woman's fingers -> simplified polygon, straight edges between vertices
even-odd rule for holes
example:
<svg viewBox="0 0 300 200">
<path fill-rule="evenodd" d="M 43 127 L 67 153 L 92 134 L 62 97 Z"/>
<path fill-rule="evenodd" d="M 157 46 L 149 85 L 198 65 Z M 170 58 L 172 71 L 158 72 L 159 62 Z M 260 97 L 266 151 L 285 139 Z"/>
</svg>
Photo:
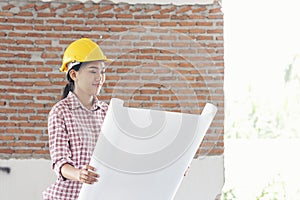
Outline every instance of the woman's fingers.
<svg viewBox="0 0 300 200">
<path fill-rule="evenodd" d="M 88 177 L 92 177 L 97 178 L 100 176 L 98 174 L 92 171 L 87 170 L 83 170 L 82 173 L 84 175 Z"/>
<path fill-rule="evenodd" d="M 97 182 L 97 178 L 90 177 L 86 175 L 82 175 L 81 178 L 81 182 L 89 184 L 93 184 L 93 183 Z"/>
<path fill-rule="evenodd" d="M 95 168 L 91 166 L 87 165 L 85 165 L 80 171 L 80 181 L 84 183 L 90 184 L 94 184 L 93 183 L 98 181 L 99 174 L 95 173 Z"/>
</svg>

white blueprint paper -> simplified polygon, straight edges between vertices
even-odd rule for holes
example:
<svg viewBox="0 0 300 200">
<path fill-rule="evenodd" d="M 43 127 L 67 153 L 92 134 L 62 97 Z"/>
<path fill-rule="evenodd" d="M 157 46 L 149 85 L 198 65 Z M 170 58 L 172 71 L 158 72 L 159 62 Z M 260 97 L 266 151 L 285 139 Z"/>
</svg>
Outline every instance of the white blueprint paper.
<svg viewBox="0 0 300 200">
<path fill-rule="evenodd" d="M 94 166 L 100 175 L 99 181 L 92 185 L 83 184 L 78 200 L 173 200 L 185 172 L 192 160 L 218 109 L 214 105 L 207 103 L 203 110 L 201 115 L 197 115 L 135 108 L 123 107 L 123 101 L 119 99 L 113 98 L 110 103 L 108 111 L 90 163 L 90 165 Z"/>
</svg>

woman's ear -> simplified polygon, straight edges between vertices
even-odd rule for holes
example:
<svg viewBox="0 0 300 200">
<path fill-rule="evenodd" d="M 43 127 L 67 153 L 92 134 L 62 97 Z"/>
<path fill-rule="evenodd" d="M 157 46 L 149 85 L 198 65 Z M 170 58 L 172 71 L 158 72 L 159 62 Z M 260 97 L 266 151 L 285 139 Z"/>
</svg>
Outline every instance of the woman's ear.
<svg viewBox="0 0 300 200">
<path fill-rule="evenodd" d="M 71 79 L 75 82 L 77 77 L 77 73 L 76 72 L 74 69 L 72 69 L 69 71 L 69 75 Z"/>
</svg>

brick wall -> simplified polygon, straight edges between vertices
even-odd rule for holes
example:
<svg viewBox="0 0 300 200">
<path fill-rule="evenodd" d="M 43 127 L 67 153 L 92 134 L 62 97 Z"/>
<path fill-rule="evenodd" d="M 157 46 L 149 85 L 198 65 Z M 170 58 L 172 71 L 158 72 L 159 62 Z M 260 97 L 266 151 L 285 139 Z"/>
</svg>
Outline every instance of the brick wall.
<svg viewBox="0 0 300 200">
<path fill-rule="evenodd" d="M 69 43 L 81 37 L 88 37 L 99 43 L 106 55 L 114 60 L 107 71 L 107 80 L 99 98 L 108 103 L 111 97 L 117 97 L 122 99 L 130 106 L 189 113 L 200 113 L 205 103 L 210 102 L 218 106 L 218 113 L 199 150 L 197 155 L 219 155 L 223 153 L 223 133 L 224 105 L 223 82 L 224 78 L 223 15 L 218 3 L 207 5 L 188 5 L 182 6 L 168 5 L 116 4 L 108 3 L 96 4 L 89 2 L 84 4 L 76 2 L 72 3 L 52 2 L 1 1 L 0 6 L 0 108 L 0 159 L 15 158 L 48 158 L 47 115 L 53 104 L 59 100 L 61 96 L 62 89 L 65 84 L 64 74 L 58 72 L 63 52 Z"/>
</svg>

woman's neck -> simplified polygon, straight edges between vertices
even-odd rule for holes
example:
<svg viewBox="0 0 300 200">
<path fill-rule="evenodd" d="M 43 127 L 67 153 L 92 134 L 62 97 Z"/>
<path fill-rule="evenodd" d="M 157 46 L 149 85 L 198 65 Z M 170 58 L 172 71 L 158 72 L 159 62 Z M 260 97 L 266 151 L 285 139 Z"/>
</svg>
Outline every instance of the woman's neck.
<svg viewBox="0 0 300 200">
<path fill-rule="evenodd" d="M 74 91 L 75 94 L 81 103 L 84 107 L 90 110 L 92 106 L 94 97 L 90 95 L 84 94 L 86 93 L 78 92 Z"/>
</svg>

